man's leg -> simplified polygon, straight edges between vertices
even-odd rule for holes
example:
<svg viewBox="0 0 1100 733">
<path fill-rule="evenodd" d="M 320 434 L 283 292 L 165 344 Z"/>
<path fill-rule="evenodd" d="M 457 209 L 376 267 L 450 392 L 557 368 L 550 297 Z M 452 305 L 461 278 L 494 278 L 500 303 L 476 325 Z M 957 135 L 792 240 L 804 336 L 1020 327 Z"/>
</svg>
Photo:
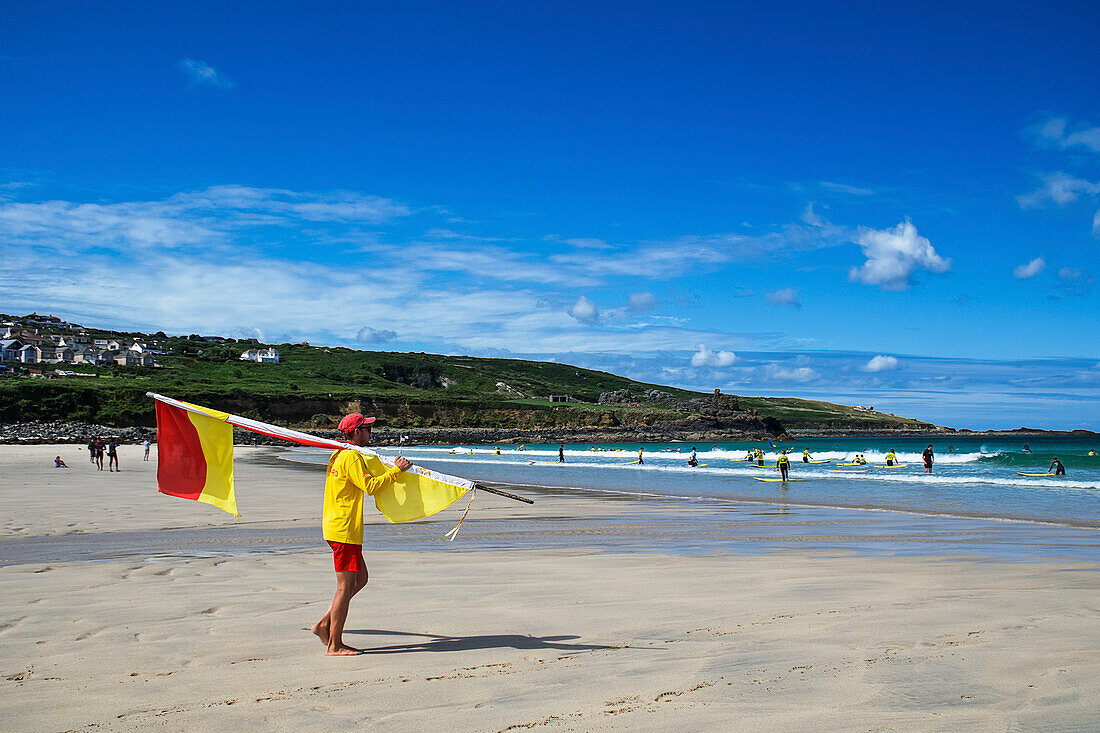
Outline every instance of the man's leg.
<svg viewBox="0 0 1100 733">
<path fill-rule="evenodd" d="M 342 633 L 351 600 L 359 588 L 358 583 L 359 572 L 349 571 L 337 572 L 337 589 L 327 615 L 328 621 L 328 638 L 327 655 L 343 655 L 358 654 L 362 651 L 346 646 L 342 640 Z"/>
</svg>

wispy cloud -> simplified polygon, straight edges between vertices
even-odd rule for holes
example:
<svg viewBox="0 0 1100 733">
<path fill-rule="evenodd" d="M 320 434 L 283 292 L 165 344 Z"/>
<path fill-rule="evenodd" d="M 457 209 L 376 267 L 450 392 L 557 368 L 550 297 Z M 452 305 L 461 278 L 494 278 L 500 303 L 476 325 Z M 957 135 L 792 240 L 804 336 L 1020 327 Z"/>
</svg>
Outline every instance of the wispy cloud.
<svg viewBox="0 0 1100 733">
<path fill-rule="evenodd" d="M 204 85 L 222 89 L 229 89 L 236 88 L 237 84 L 229 77 L 204 61 L 188 58 L 182 60 L 179 65 L 182 72 L 193 85 Z"/>
<path fill-rule="evenodd" d="M 1090 195 L 1100 193 L 1100 184 L 1076 177 L 1064 172 L 1056 172 L 1040 175 L 1042 185 L 1034 191 L 1017 196 L 1017 201 L 1021 208 L 1034 208 L 1049 202 L 1062 206 L 1076 201 L 1081 194 Z"/>
<path fill-rule="evenodd" d="M 1025 264 L 1015 267 L 1012 274 L 1018 279 L 1026 279 L 1031 278 L 1043 272 L 1046 266 L 1045 259 L 1041 256 Z"/>
<path fill-rule="evenodd" d="M 860 267 L 852 267 L 849 273 L 849 279 L 871 285 L 877 285 L 884 290 L 895 291 L 907 290 L 912 286 L 915 274 L 919 269 L 934 273 L 944 273 L 950 269 L 951 261 L 939 256 L 927 238 L 920 236 L 915 226 L 907 220 L 891 230 L 860 229 L 858 243 L 863 250 L 866 260 Z"/>
<path fill-rule="evenodd" d="M 1080 147 L 1095 152 L 1100 152 L 1100 127 L 1091 127 L 1084 123 L 1072 125 L 1066 117 L 1053 117 L 1037 129 L 1039 138 L 1046 143 L 1062 149 Z"/>
<path fill-rule="evenodd" d="M 834 192 L 847 194 L 857 196 L 867 196 L 874 195 L 875 191 L 868 189 L 835 182 L 822 181 L 819 185 L 823 188 Z"/>
<path fill-rule="evenodd" d="M 789 287 L 784 288 L 768 293 L 765 297 L 768 302 L 775 306 L 800 308 L 801 304 L 799 298 L 800 294 L 798 289 Z"/>
<path fill-rule="evenodd" d="M 630 293 L 628 309 L 634 312 L 644 312 L 653 309 L 658 305 L 658 301 L 654 295 L 650 292 Z"/>
</svg>

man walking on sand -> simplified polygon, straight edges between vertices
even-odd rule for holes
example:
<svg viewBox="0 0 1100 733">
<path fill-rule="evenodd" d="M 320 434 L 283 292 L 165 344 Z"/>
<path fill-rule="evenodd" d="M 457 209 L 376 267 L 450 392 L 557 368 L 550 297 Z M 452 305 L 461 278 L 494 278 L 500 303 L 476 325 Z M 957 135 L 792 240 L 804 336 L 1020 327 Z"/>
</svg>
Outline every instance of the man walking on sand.
<svg viewBox="0 0 1100 733">
<path fill-rule="evenodd" d="M 351 598 L 368 583 L 368 573 L 362 553 L 363 518 L 363 495 L 372 495 L 389 486 L 395 477 L 413 465 L 403 457 L 396 458 L 394 467 L 377 476 L 370 475 L 363 454 L 349 449 L 336 450 L 328 461 L 322 520 L 323 537 L 332 547 L 337 586 L 332 603 L 323 617 L 310 628 L 327 647 L 326 655 L 359 655 L 363 651 L 346 645 L 341 640 Z M 365 417 L 358 412 L 343 417 L 338 428 L 354 446 L 370 446 L 373 417 Z"/>
</svg>

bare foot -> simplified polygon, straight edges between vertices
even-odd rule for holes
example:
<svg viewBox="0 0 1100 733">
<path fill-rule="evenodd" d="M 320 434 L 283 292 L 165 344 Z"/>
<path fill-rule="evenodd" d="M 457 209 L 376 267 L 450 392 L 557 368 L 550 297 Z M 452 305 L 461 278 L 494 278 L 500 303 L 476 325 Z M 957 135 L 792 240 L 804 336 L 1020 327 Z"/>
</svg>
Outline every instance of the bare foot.
<svg viewBox="0 0 1100 733">
<path fill-rule="evenodd" d="M 357 649 L 344 645 L 334 648 L 329 648 L 326 652 L 326 656 L 346 656 L 363 654 L 362 650 Z"/>
<path fill-rule="evenodd" d="M 327 648 L 329 641 L 329 631 L 328 616 L 317 622 L 311 627 L 310 631 L 317 636 Z"/>
</svg>

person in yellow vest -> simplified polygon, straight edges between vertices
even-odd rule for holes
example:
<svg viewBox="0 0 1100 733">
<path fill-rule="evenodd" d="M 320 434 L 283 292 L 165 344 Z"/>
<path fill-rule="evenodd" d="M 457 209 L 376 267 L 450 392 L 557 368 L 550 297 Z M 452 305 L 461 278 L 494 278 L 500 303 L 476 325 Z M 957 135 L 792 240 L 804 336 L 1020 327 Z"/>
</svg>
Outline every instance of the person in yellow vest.
<svg viewBox="0 0 1100 733">
<path fill-rule="evenodd" d="M 892 448 L 888 453 L 885 458 L 887 466 L 892 466 L 897 462 L 895 452 Z"/>
<path fill-rule="evenodd" d="M 518 449 L 520 451 L 525 451 L 525 444 L 521 444 Z"/>
<path fill-rule="evenodd" d="M 640 447 L 638 453 L 638 461 L 637 459 L 638 464 L 644 464 L 643 454 L 644 448 L 645 447 Z"/>
<path fill-rule="evenodd" d="M 362 650 L 345 645 L 341 639 L 351 599 L 368 583 L 368 573 L 362 553 L 363 533 L 363 495 L 372 495 L 389 486 L 400 473 L 411 468 L 412 463 L 400 455 L 394 462 L 394 467 L 377 476 L 370 474 L 363 454 L 349 448 L 334 451 L 328 462 L 322 517 L 323 536 L 332 549 L 337 586 L 333 600 L 328 610 L 310 629 L 326 646 L 328 656 L 361 654 Z M 373 417 L 365 417 L 358 412 L 344 416 L 338 428 L 353 445 L 364 447 L 370 445 Z"/>
<path fill-rule="evenodd" d="M 501 452 L 499 446 L 496 446 L 495 449 L 496 455 L 501 455 Z"/>
<path fill-rule="evenodd" d="M 810 450 L 807 448 L 803 450 L 802 459 L 803 463 L 809 463 L 811 457 Z"/>
<path fill-rule="evenodd" d="M 781 473 L 781 477 L 783 481 L 787 481 L 790 467 L 790 462 L 785 449 L 778 457 L 776 467 Z"/>
<path fill-rule="evenodd" d="M 764 466 L 765 453 L 760 449 L 756 449 L 757 466 L 762 467 Z"/>
</svg>

